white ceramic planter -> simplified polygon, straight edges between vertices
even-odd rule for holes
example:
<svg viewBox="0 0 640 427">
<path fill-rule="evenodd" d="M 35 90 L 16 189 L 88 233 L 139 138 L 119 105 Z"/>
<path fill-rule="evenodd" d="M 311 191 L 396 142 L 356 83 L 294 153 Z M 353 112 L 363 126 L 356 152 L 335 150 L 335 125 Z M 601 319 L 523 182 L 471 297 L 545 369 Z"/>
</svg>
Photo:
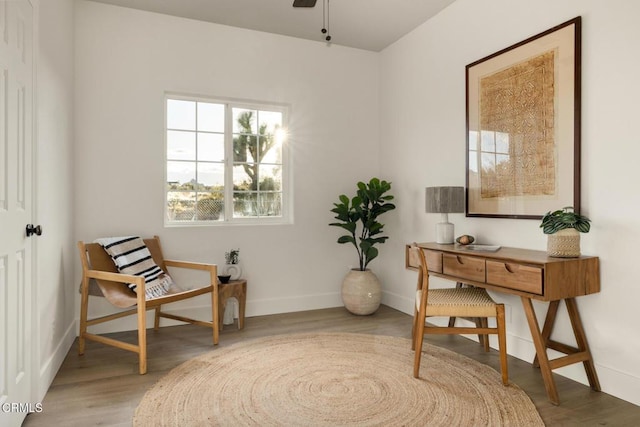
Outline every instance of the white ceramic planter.
<svg viewBox="0 0 640 427">
<path fill-rule="evenodd" d="M 342 299 L 346 309 L 352 313 L 358 315 L 368 315 L 373 313 L 379 308 L 381 300 L 381 285 L 376 275 L 369 270 L 361 271 L 356 269 L 349 271 L 344 279 L 342 286 Z"/>
<path fill-rule="evenodd" d="M 224 274 L 231 276 L 229 280 L 239 280 L 242 274 L 242 269 L 240 265 L 238 264 L 225 264 L 224 270 Z"/>
</svg>

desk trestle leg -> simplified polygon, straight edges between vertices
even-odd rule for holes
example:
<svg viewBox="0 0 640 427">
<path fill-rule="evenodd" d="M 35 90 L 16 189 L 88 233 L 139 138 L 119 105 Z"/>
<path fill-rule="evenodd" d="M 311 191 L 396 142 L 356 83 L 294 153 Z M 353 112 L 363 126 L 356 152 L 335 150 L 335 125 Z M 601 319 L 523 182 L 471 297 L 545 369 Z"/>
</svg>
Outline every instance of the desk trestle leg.
<svg viewBox="0 0 640 427">
<path fill-rule="evenodd" d="M 559 405 L 559 399 L 555 383 L 552 374 L 552 370 L 575 363 L 583 362 L 584 366 L 591 388 L 596 391 L 600 391 L 600 386 L 583 327 L 574 298 L 568 298 L 564 300 L 566 305 L 578 348 L 576 348 L 550 339 L 558 309 L 560 301 L 551 301 L 547 313 L 542 332 L 540 331 L 531 299 L 522 296 L 522 301 L 529 325 L 536 350 L 536 356 L 533 365 L 540 368 L 549 399 L 554 404 Z M 567 355 L 552 360 L 548 358 L 546 349 L 552 349 Z"/>
</svg>

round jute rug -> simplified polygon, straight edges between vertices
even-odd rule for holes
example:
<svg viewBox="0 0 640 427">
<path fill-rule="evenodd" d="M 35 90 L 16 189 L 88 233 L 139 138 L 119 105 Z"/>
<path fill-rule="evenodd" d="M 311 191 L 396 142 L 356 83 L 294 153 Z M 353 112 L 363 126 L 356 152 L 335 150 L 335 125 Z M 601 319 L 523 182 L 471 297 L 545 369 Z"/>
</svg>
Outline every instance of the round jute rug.
<svg viewBox="0 0 640 427">
<path fill-rule="evenodd" d="M 498 371 L 451 351 L 425 344 L 419 380 L 412 377 L 413 357 L 410 340 L 395 337 L 341 333 L 315 333 L 275 336 L 239 343 L 223 349 L 217 349 L 184 363 L 170 372 L 148 391 L 137 408 L 133 421 L 134 426 L 320 426 L 542 426 L 543 422 L 527 395 L 515 385 L 503 386 Z"/>
</svg>

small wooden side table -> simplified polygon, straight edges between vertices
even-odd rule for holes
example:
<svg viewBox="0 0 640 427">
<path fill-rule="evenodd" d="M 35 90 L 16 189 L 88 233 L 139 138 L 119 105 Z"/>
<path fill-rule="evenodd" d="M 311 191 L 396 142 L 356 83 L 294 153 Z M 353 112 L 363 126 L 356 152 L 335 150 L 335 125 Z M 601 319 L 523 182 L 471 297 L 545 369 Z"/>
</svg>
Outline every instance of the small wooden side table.
<svg viewBox="0 0 640 427">
<path fill-rule="evenodd" d="M 221 331 L 223 328 L 223 318 L 228 299 L 234 297 L 237 299 L 239 307 L 238 325 L 238 329 L 244 329 L 244 323 L 246 299 L 246 293 L 247 281 L 243 279 L 239 279 L 237 280 L 232 280 L 225 284 L 218 283 L 218 291 L 219 299 L 218 297 L 219 325 Z"/>
</svg>

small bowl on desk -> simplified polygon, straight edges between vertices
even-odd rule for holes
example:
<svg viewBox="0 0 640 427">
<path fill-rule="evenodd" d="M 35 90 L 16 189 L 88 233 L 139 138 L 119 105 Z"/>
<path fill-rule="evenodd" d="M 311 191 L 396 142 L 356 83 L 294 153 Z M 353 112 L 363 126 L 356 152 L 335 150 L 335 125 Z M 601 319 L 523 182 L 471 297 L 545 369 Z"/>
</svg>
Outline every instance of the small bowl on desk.
<svg viewBox="0 0 640 427">
<path fill-rule="evenodd" d="M 457 244 L 465 246 L 471 244 L 475 241 L 475 238 L 473 236 L 467 235 L 460 235 L 456 240 L 456 242 Z"/>
<path fill-rule="evenodd" d="M 220 283 L 225 284 L 229 283 L 230 277 L 232 276 L 228 275 L 218 275 L 218 280 L 219 278 Z"/>
</svg>

